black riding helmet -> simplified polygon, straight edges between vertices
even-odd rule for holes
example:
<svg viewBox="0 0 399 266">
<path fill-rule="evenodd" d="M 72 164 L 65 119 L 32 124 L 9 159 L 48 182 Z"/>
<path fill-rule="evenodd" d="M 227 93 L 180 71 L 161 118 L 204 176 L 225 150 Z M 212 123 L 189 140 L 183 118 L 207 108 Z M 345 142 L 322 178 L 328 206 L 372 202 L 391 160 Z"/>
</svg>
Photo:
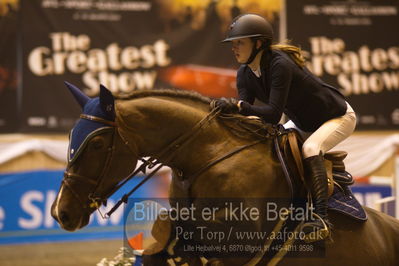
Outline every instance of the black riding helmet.
<svg viewBox="0 0 399 266">
<path fill-rule="evenodd" d="M 266 40 L 271 43 L 273 36 L 273 30 L 271 24 L 264 18 L 258 15 L 254 14 L 244 14 L 234 18 L 231 24 L 226 38 L 221 42 L 229 42 L 236 39 L 247 38 L 256 39 L 261 38 Z M 246 63 L 248 64 L 252 62 L 260 50 L 264 49 L 264 47 L 260 47 L 259 49 L 256 49 L 256 41 L 254 44 L 251 55 Z"/>
</svg>

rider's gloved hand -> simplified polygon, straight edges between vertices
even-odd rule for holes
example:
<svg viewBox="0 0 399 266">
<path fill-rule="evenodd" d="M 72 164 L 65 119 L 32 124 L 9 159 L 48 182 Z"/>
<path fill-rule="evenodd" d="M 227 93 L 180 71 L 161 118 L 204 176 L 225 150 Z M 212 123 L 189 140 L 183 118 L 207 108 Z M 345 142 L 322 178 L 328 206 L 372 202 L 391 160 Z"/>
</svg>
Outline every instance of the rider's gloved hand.
<svg viewBox="0 0 399 266">
<path fill-rule="evenodd" d="M 239 109 L 237 104 L 238 102 L 236 99 L 232 98 L 225 98 L 223 97 L 212 102 L 211 104 L 211 108 L 220 108 L 221 112 L 224 113 L 237 113 Z"/>
<path fill-rule="evenodd" d="M 243 101 L 239 101 L 238 106 L 239 106 L 239 110 L 241 114 L 248 115 L 247 113 L 251 110 L 251 104 L 250 104 L 247 102 Z"/>
</svg>

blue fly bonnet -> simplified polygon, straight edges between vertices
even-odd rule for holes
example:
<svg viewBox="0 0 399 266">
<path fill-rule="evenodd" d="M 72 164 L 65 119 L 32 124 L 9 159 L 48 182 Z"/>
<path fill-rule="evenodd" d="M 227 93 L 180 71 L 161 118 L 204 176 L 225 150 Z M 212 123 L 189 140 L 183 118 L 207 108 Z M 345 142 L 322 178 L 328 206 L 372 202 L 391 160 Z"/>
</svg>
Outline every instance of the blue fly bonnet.
<svg viewBox="0 0 399 266">
<path fill-rule="evenodd" d="M 87 96 L 79 89 L 75 86 L 67 82 L 64 82 L 82 108 L 83 109 L 81 117 L 74 126 L 70 133 L 70 136 L 68 152 L 68 159 L 69 163 L 74 162 L 90 140 L 95 136 L 101 133 L 111 132 L 115 129 L 110 124 L 115 121 L 115 114 L 114 99 L 112 93 L 102 85 L 100 85 L 100 97 L 90 98 Z M 100 118 L 96 120 L 91 120 L 83 117 L 89 117 Z"/>
</svg>

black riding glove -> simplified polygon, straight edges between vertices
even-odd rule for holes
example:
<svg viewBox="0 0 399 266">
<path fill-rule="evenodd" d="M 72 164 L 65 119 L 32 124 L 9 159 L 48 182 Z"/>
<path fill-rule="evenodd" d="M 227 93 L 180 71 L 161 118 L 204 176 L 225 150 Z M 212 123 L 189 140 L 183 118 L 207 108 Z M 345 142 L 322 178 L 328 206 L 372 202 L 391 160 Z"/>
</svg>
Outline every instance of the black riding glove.
<svg viewBox="0 0 399 266">
<path fill-rule="evenodd" d="M 238 102 L 236 99 L 232 98 L 224 98 L 225 97 L 212 101 L 211 105 L 211 109 L 216 108 L 220 108 L 221 112 L 224 113 L 236 113 L 238 112 L 238 108 L 237 104 Z"/>
<path fill-rule="evenodd" d="M 251 104 L 247 103 L 249 102 L 241 101 L 240 106 L 240 111 L 239 109 L 240 114 L 247 116 L 250 115 L 251 111 Z"/>
</svg>

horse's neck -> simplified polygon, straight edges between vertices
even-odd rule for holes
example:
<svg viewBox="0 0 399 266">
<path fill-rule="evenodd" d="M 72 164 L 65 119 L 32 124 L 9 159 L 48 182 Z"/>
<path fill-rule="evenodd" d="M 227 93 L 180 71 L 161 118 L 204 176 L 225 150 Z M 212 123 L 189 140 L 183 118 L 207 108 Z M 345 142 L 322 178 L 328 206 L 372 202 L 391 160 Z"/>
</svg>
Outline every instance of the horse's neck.
<svg viewBox="0 0 399 266">
<path fill-rule="evenodd" d="M 179 137 L 191 131 L 196 124 L 209 114 L 209 107 L 202 103 L 181 100 L 177 101 L 163 97 L 147 97 L 128 101 L 117 102 L 117 117 L 123 139 L 133 146 L 132 148 L 138 151 L 138 156 L 152 156 L 169 166 L 183 171 L 185 175 L 195 174 L 205 166 L 241 146 L 248 144 L 248 140 L 244 140 L 233 136 L 226 128 L 215 120 L 212 120 L 190 137 L 189 142 L 168 154 L 168 159 L 157 157 L 168 146 Z M 257 176 L 256 183 L 262 186 L 256 185 L 257 193 L 253 194 L 259 197 L 266 195 L 273 197 L 288 195 L 287 186 L 284 181 L 278 161 L 272 154 L 272 141 L 269 140 L 260 145 L 256 145 L 253 149 L 245 151 L 242 164 L 232 161 L 226 166 L 232 167 L 232 173 L 238 175 L 233 182 L 246 182 L 246 175 Z M 245 167 L 253 165 L 255 169 Z M 225 171 L 230 171 L 228 167 Z M 240 188 L 237 193 L 241 193 Z"/>
<path fill-rule="evenodd" d="M 191 131 L 194 126 L 209 113 L 209 107 L 202 103 L 184 99 L 177 101 L 163 97 L 145 97 L 127 101 L 121 101 L 117 103 L 118 117 L 119 123 L 126 127 L 122 130 L 124 135 L 129 135 L 131 139 L 137 147 L 140 156 L 153 156 L 155 157 L 167 147 L 175 140 L 187 132 Z M 177 166 L 181 168 L 194 167 L 195 164 L 201 164 L 202 156 L 197 156 L 205 151 L 212 152 L 209 148 L 210 145 L 220 142 L 223 137 L 219 131 L 215 122 L 212 121 L 204 127 L 207 129 L 201 130 L 197 134 L 193 134 L 189 143 L 179 149 L 173 157 L 172 166 Z M 196 160 L 192 160 L 195 156 Z M 157 158 L 162 160 L 163 158 Z"/>
</svg>

